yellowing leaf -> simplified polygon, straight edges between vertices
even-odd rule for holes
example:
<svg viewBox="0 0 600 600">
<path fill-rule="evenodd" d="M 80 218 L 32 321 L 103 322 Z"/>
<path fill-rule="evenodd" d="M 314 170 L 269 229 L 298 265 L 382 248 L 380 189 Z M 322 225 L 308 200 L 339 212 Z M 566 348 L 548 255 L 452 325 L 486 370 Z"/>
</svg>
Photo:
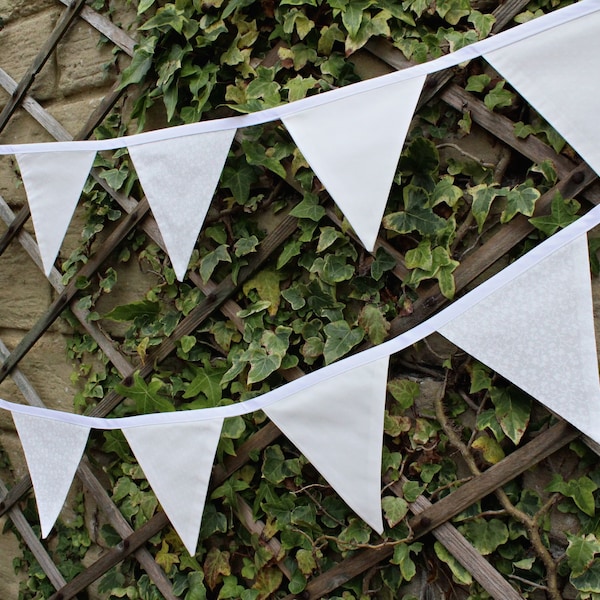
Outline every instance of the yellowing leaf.
<svg viewBox="0 0 600 600">
<path fill-rule="evenodd" d="M 484 434 L 479 437 L 473 442 L 472 447 L 481 452 L 484 460 L 490 464 L 495 464 L 501 461 L 505 456 L 505 454 L 498 442 L 494 439 Z"/>
</svg>

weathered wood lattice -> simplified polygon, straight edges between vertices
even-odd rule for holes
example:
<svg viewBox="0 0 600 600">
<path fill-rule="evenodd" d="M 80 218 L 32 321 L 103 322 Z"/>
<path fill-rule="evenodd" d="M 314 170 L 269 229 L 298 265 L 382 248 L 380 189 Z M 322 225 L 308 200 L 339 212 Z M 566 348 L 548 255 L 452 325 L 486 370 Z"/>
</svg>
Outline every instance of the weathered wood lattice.
<svg viewBox="0 0 600 600">
<path fill-rule="evenodd" d="M 230 276 L 221 281 L 204 283 L 197 272 L 188 272 L 189 282 L 203 291 L 204 299 L 179 323 L 172 335 L 151 351 L 143 364 L 134 364 L 78 304 L 77 276 L 64 286 L 56 268 L 49 279 L 56 293 L 49 308 L 11 351 L 0 341 L 0 381 L 11 377 L 27 403 L 43 407 L 43 400 L 19 368 L 19 363 L 69 306 L 83 330 L 92 336 L 126 383 L 137 369 L 144 378 L 150 378 L 155 367 L 175 352 L 177 340 L 194 332 L 217 310 L 243 330 L 234 295 L 241 285 L 270 260 L 298 226 L 295 217 L 287 215 L 279 219 L 235 281 Z M 490 565 L 450 522 L 451 518 L 574 441 L 580 434 L 560 421 L 487 470 L 472 474 L 467 483 L 435 502 L 422 495 L 410 505 L 413 540 L 432 535 L 462 564 L 494 599 L 520 598 L 510 582 Z M 6 514 L 56 590 L 53 600 L 77 597 L 115 565 L 130 557 L 139 563 L 166 599 L 175 599 L 172 582 L 146 546 L 147 541 L 169 525 L 164 512 L 159 512 L 135 531 L 113 501 L 85 456 L 76 475 L 122 541 L 69 581 L 64 580 L 44 542 L 39 539 L 19 506 L 31 491 L 31 480 L 26 476 L 9 486 L 0 480 L 0 516 Z M 473 121 L 506 148 L 534 163 L 552 159 L 559 181 L 538 201 L 536 214 L 547 213 L 556 189 L 565 197 L 576 197 L 589 206 L 600 201 L 600 190 L 594 173 L 584 164 L 555 153 L 553 149 L 532 136 L 521 140 L 514 135 L 514 122 L 487 109 L 483 103 L 452 80 L 452 72 L 443 72 L 429 78 L 420 102 L 421 106 L 435 96 L 457 111 L 469 110 Z M 39 42 L 39 52 L 18 83 L 3 70 L 0 52 L 0 86 L 10 95 L 0 114 L 0 134 L 19 110 L 24 110 L 58 141 L 72 139 L 66 129 L 29 93 L 33 84 L 74 21 L 81 18 L 129 57 L 133 54 L 134 40 L 123 30 L 79 0 L 60 0 L 65 6 L 49 39 Z M 135 228 L 140 228 L 161 247 L 163 242 L 146 202 L 113 191 L 96 169 L 91 176 L 111 194 L 125 214 L 77 275 L 90 278 L 102 267 L 116 248 Z M 467 255 L 455 273 L 457 292 L 463 291 L 530 234 L 533 228 L 525 218 L 516 218 Z M 362 549 L 309 581 L 301 597 L 315 599 L 327 597 L 346 582 L 360 575 L 367 579 L 372 569 L 388 561 L 394 546 L 382 542 L 381 546 Z M 8 199 L 0 198 L 0 216 L 6 227 L 0 236 L 0 254 L 12 244 L 20 244 L 37 266 L 42 267 L 35 241 L 25 228 L 30 215 L 26 206 L 14 215 Z M 214 467 L 212 487 L 218 486 L 249 461 L 252 453 L 262 450 L 282 435 L 273 424 L 266 424 L 230 458 Z M 447 302 L 435 284 L 422 291 L 410 314 L 394 318 L 389 335 L 396 336 L 423 321 Z M 235 516 L 240 526 L 255 534 L 270 548 L 285 578 L 292 578 L 277 537 L 262 538 L 265 523 L 254 520 L 251 509 L 240 496 Z M 93 110 L 75 138 L 87 140 L 121 99 L 116 83 L 102 103 Z M 383 42 L 372 42 L 362 52 L 378 59 L 392 70 L 410 66 L 400 51 Z M 494 31 L 500 31 L 528 3 L 512 0 L 498 6 Z M 106 416 L 123 401 L 123 396 L 112 390 L 94 407 L 91 416 Z M 402 255 L 381 238 L 376 247 L 384 247 L 397 261 L 393 274 L 401 279 L 406 273 Z M 273 193 L 274 197 L 297 185 L 291 175 Z M 280 373 L 289 380 L 303 375 L 298 367 Z M 327 216 L 335 226 L 341 225 L 330 203 Z M 387 490 L 402 496 L 402 485 L 393 482 Z"/>
</svg>

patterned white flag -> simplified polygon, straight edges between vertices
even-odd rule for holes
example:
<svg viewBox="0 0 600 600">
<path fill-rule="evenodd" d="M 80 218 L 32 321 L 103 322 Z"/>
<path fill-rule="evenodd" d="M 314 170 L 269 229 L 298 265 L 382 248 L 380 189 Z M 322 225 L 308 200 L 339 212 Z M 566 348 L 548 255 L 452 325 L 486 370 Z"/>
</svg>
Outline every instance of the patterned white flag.
<svg viewBox="0 0 600 600">
<path fill-rule="evenodd" d="M 442 327 L 438 331 L 452 342 L 496 371 L 600 443 L 600 393 L 587 242 L 584 234 L 553 253 L 482 300 Z"/>
<path fill-rule="evenodd" d="M 350 507 L 366 522 L 380 534 L 383 530 L 381 507 L 381 464 L 383 437 L 383 425 L 389 357 L 385 357 L 318 383 L 264 408 L 265 413 L 300 450 Z"/>
<path fill-rule="evenodd" d="M 485 58 L 561 134 L 596 172 L 600 174 L 600 146 L 597 141 L 600 137 L 600 53 L 600 11 L 578 18 L 500 49 L 484 54 Z"/>
<path fill-rule="evenodd" d="M 161 233 L 178 280 L 183 280 L 195 244 L 211 202 L 236 130 L 229 130 L 204 133 L 132 146 L 128 150 Z"/>
<path fill-rule="evenodd" d="M 95 158 L 96 151 L 63 151 L 59 152 L 19 154 L 16 155 L 27 196 L 45 274 L 49 276 Z"/>
<path fill-rule="evenodd" d="M 47 537 L 62 508 L 85 448 L 90 428 L 52 419 L 13 412 L 13 417 L 25 455 L 35 493 L 42 533 L 42 537 Z"/>
<path fill-rule="evenodd" d="M 300 150 L 349 222 L 366 249 L 372 251 L 377 237 L 399 158 L 413 114 L 425 80 L 425 76 L 418 77 L 327 103 L 281 118 Z"/>
<path fill-rule="evenodd" d="M 196 550 L 206 496 L 215 455 L 223 423 L 223 418 L 202 421 L 160 425 L 153 425 L 125 428 L 123 432 L 159 501 L 189 553 L 193 556 Z"/>
</svg>

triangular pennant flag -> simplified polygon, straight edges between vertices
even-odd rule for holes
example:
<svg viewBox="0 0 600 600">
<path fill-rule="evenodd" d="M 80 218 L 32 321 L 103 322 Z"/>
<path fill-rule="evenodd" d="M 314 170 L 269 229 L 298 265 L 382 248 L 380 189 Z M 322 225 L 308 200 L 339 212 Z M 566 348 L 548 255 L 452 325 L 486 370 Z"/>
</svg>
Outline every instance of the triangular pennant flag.
<svg viewBox="0 0 600 600">
<path fill-rule="evenodd" d="M 298 147 L 351 225 L 366 249 L 372 251 L 375 243 L 405 138 L 425 80 L 425 75 L 340 99 L 281 118 Z"/>
<path fill-rule="evenodd" d="M 596 172 L 600 174 L 600 145 L 596 142 L 600 137 L 600 120 L 598 116 L 600 103 L 600 12 L 594 12 L 484 55 L 485 59 L 502 75 L 507 78 L 510 83 L 573 147 Z"/>
<path fill-rule="evenodd" d="M 24 452 L 35 493 L 40 520 L 42 534 L 44 538 L 48 535 L 62 508 L 85 448 L 90 429 L 81 425 L 14 412 L 12 414 Z"/>
<path fill-rule="evenodd" d="M 62 151 L 55 152 L 20 154 L 16 155 L 27 196 L 39 249 L 44 268 L 45 274 L 49 276 L 91 168 L 95 157 L 96 151 Z"/>
<path fill-rule="evenodd" d="M 383 435 L 383 426 L 389 356 L 323 381 L 264 408 L 265 413 L 300 450 L 350 507 L 366 522 L 380 534 L 383 530 L 381 507 L 381 466 Z"/>
<path fill-rule="evenodd" d="M 600 390 L 595 339 L 587 238 L 583 235 L 556 251 L 437 330 L 452 342 L 509 380 L 600 443 Z"/>
<path fill-rule="evenodd" d="M 212 419 L 210 420 L 162 425 L 158 424 L 123 429 L 123 432 L 159 501 L 189 553 L 193 556 L 196 550 L 202 517 L 212 467 L 224 419 Z"/>
<path fill-rule="evenodd" d="M 129 147 L 128 150 L 161 233 L 178 280 L 183 280 L 195 244 L 208 210 L 236 131 L 231 129 L 170 139 Z"/>
</svg>

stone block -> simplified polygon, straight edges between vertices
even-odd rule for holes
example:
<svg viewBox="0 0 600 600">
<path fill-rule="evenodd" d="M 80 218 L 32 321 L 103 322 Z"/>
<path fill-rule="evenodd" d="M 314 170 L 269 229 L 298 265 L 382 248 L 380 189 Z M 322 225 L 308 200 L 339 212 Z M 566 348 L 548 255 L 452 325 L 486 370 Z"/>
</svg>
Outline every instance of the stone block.
<svg viewBox="0 0 600 600">
<path fill-rule="evenodd" d="M 0 33 L 0 65 L 17 83 L 30 66 L 47 38 L 51 35 L 61 10 L 58 6 L 29 17 L 9 22 Z M 54 97 L 57 91 L 57 71 L 54 58 L 50 58 L 36 77 L 29 93 L 38 100 L 44 100 Z"/>
<path fill-rule="evenodd" d="M 68 412 L 73 412 L 73 398 L 77 391 L 76 387 L 72 384 L 70 378 L 73 371 L 73 366 L 67 356 L 65 335 L 48 331 L 41 338 L 18 364 L 18 369 L 23 373 L 47 407 Z M 10 401 L 24 403 L 25 399 L 14 383 L 8 378 L 0 384 L 0 397 Z M 23 331 L 7 330 L 0 330 L 0 337 L 9 350 L 13 349 L 23 337 Z"/>
<path fill-rule="evenodd" d="M 56 4 L 55 0 L 0 0 L 0 16 L 6 26 L 17 19 L 22 19 L 51 8 L 56 8 Z"/>
<path fill-rule="evenodd" d="M 85 21 L 79 20 L 74 23 L 58 46 L 56 52 L 56 60 L 59 88 L 62 95 L 67 96 L 83 91 L 88 91 L 95 88 L 112 85 L 116 79 L 116 71 L 114 65 L 113 46 L 111 42 L 102 42 L 101 34 Z"/>
<path fill-rule="evenodd" d="M 0 258 L 0 288 L 2 292 L 0 296 L 0 328 L 29 330 L 46 311 L 51 301 L 51 287 L 45 276 L 21 247 L 17 241 L 13 241 Z"/>
</svg>

